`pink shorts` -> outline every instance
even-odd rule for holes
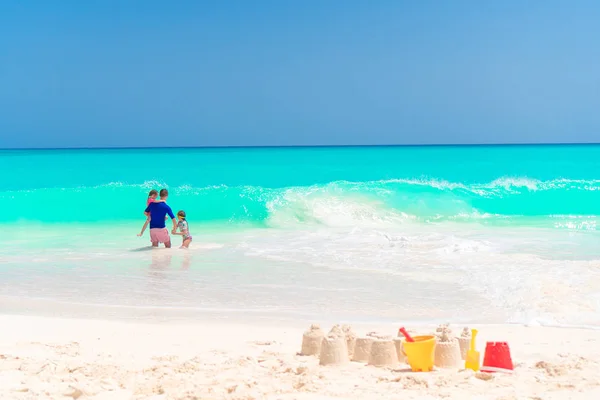
[[[170,242],[170,238],[168,230],[165,228],[153,228],[151,229],[150,230],[150,234],[151,242],[167,243]]]

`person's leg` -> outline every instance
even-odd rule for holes
[[[189,238],[184,240],[181,247],[184,248],[189,248],[189,246],[192,240],[193,239]]]
[[[160,243],[164,243],[164,244],[166,248],[170,248],[171,246],[171,240],[167,229],[166,228],[162,228],[160,229],[156,229],[155,232],[156,238]]]
[[[156,229],[152,229],[151,227],[150,231],[150,235],[152,246],[153,247],[158,247],[160,239],[160,238],[157,234],[157,233]]]

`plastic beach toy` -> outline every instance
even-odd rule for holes
[[[402,343],[405,355],[407,356],[408,362],[413,372],[428,372],[433,370],[434,364],[434,359],[436,343],[436,338],[432,335],[425,336],[418,336],[412,337],[413,341],[411,342],[406,340]]]
[[[413,338],[410,335],[403,326],[399,329],[399,333],[403,335],[406,339],[407,342],[414,342]]]
[[[470,369],[474,371],[479,371],[480,365],[480,353],[476,350],[475,346],[476,342],[476,336],[478,332],[476,329],[472,329],[471,333],[471,337],[470,348],[467,353],[465,364],[465,369]]]
[[[483,372],[502,372],[511,373],[514,369],[509,346],[507,342],[487,342],[482,369]]]

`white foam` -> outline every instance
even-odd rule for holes
[[[351,200],[333,200],[316,196],[318,216],[331,224],[298,224],[283,228],[259,229],[220,233],[195,232],[191,250],[127,251],[138,248],[147,249],[147,240],[140,240],[126,227],[108,228],[102,234],[114,240],[112,245],[88,240],[95,227],[79,230],[76,235],[61,236],[58,228],[40,227],[27,233],[29,241],[20,243],[19,232],[0,249],[3,283],[0,287],[0,295],[36,296],[71,303],[110,304],[116,306],[108,314],[119,312],[118,306],[139,306],[150,315],[159,307],[166,312],[174,310],[223,310],[224,315],[234,310],[277,315],[318,317],[333,314],[344,320],[413,321],[447,320],[484,323],[534,323],[557,326],[600,326],[600,283],[597,278],[600,258],[595,234],[575,234],[548,229],[503,228],[474,224],[447,222],[424,224],[401,218],[397,221],[378,220],[365,215],[364,210],[379,212],[378,205]],[[339,215],[329,216],[339,206]],[[73,232],[72,227],[64,227],[65,233]],[[588,259],[575,259],[583,253]],[[39,247],[32,246],[39,239]]]

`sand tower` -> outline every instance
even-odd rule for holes
[[[351,359],[352,361],[355,350],[356,339],[356,335],[352,329],[351,326],[347,325],[343,325],[342,330],[344,333],[347,345],[348,351],[348,357],[350,361]]]
[[[467,353],[470,347],[471,335],[471,331],[468,327],[464,327],[461,333],[461,336],[457,338],[458,340],[462,359],[465,360],[466,358]]]
[[[372,342],[370,355],[369,360],[369,365],[380,366],[388,366],[395,365],[399,364],[396,347],[393,340],[390,338],[386,338],[384,339],[376,339]]]
[[[309,328],[303,335],[301,351],[301,354],[307,356],[319,356],[321,351],[321,347],[324,336],[324,332],[323,332],[318,324],[312,324]]]
[[[444,325],[439,327],[436,334],[437,338],[437,343],[435,349],[435,366],[441,368],[460,368],[462,364],[462,360],[459,342],[456,338],[452,336],[452,332],[448,325]]]
[[[357,338],[355,342],[354,352],[353,354],[352,361],[359,362],[363,362],[367,363],[369,360],[371,352],[372,344],[375,339],[372,337],[367,336],[365,337]]]
[[[323,338],[321,347],[320,358],[320,365],[342,365],[349,362],[347,342],[343,331],[339,325],[335,325],[325,338]]]

